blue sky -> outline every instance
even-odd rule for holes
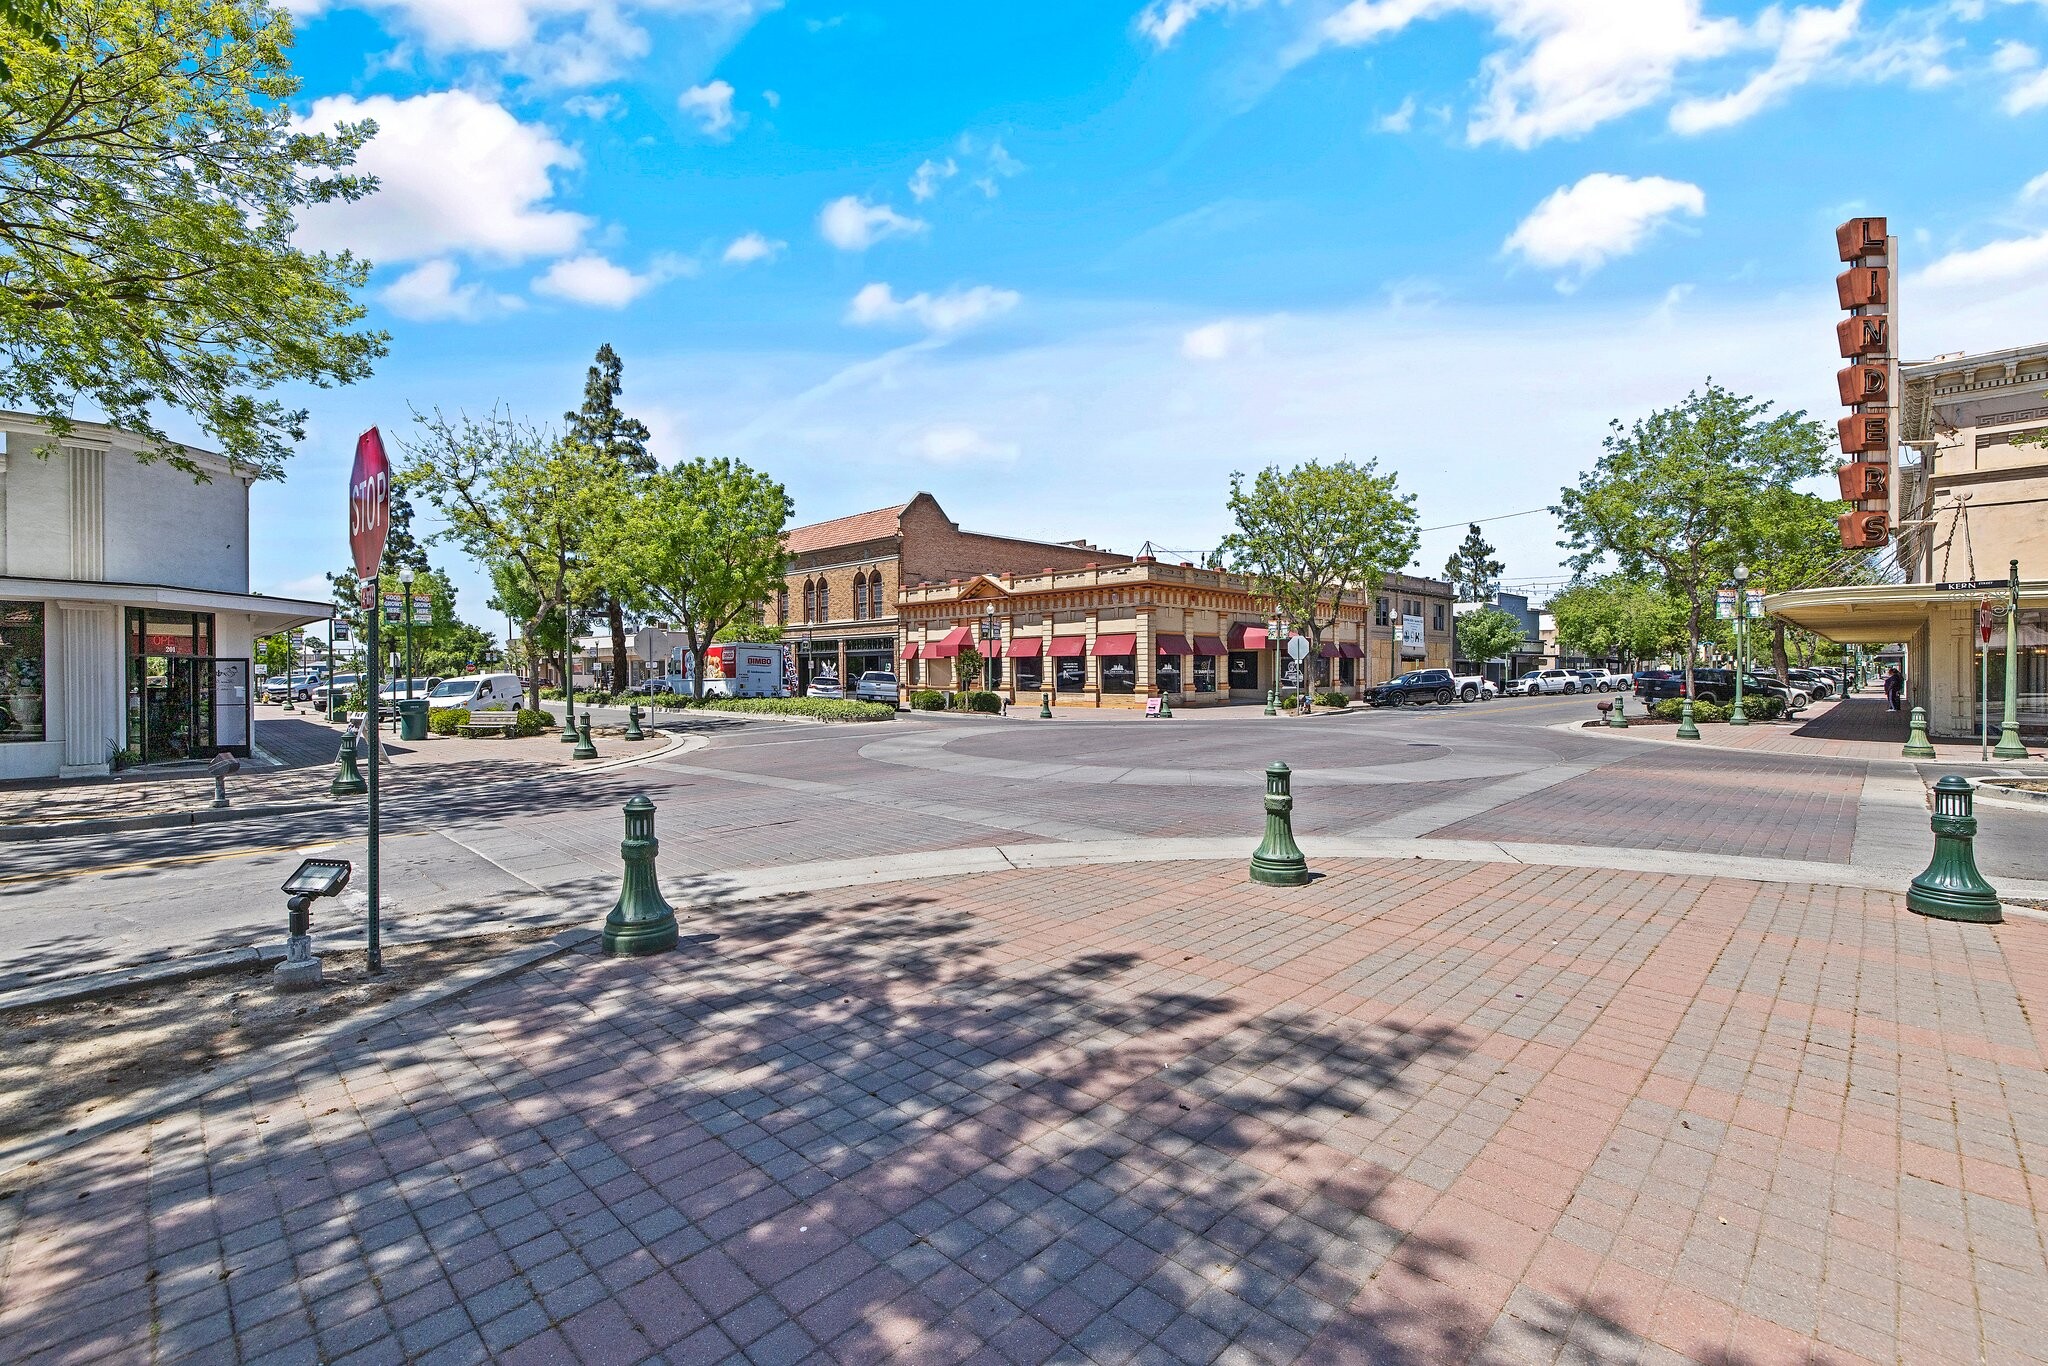
[[[373,116],[383,130],[363,159],[385,192],[301,223],[308,244],[353,247],[377,263],[369,301],[393,348],[370,383],[306,397],[315,422],[286,482],[257,489],[256,586],[303,594],[346,558],[340,507],[354,434],[372,422],[402,433],[409,407],[488,408],[559,421],[600,342],[625,357],[625,406],[651,425],[661,457],[734,454],[783,479],[806,522],[932,493],[968,527],[1200,553],[1217,543],[1230,471],[1317,457],[1375,457],[1417,495],[1425,536],[1419,564],[1434,573],[1469,520],[1542,507],[1596,455],[1608,422],[1675,401],[1708,376],[1833,420],[1833,224],[1858,212],[1887,213],[1902,240],[1901,343],[1914,356],[2048,339],[2048,0],[1831,1],[1783,7],[1710,0],[1150,0],[962,4],[712,0],[292,0],[307,123]],[[1561,573],[1548,516],[1490,524],[1513,581]],[[465,615],[482,616],[477,576],[456,562]]]

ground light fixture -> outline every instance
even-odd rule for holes
[[[338,895],[348,885],[353,866],[348,860],[309,858],[303,861],[281,887],[288,895],[288,933],[285,959],[275,967],[277,985],[283,991],[304,991],[319,986],[322,980],[322,964],[311,952],[311,906],[316,899]]]

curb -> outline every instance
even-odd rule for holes
[[[146,987],[223,974],[283,959],[282,947],[252,945],[163,962],[142,964],[135,967],[0,991],[0,1014],[24,1009],[96,999]]]
[[[324,1028],[255,1053],[232,1064],[150,1093],[115,1102],[101,1111],[98,1118],[63,1131],[0,1142],[0,1176],[5,1176],[108,1134],[155,1117],[262,1073],[328,1050],[343,1036],[366,1032],[409,1013],[453,999],[480,986],[599,940],[599,930],[585,928],[560,932],[549,942],[511,951],[496,960],[465,969],[442,982],[397,999],[371,1012],[334,1021]]]

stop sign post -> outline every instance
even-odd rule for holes
[[[1994,613],[1989,599],[1980,600],[1978,615],[1978,626],[1980,641],[1980,761],[1988,762],[1990,755],[1990,742],[1988,736],[1988,668],[1989,646],[1993,632]]]
[[[378,575],[388,535],[391,470],[379,430],[374,426],[359,436],[349,480],[348,501],[349,542],[356,574],[364,589],[362,601],[366,604],[369,753],[368,786],[366,971],[371,974],[381,973],[380,886],[380,745],[379,612],[375,610]],[[330,720],[333,704],[330,688]]]

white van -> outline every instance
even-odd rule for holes
[[[472,711],[517,709],[521,704],[523,690],[518,676],[507,673],[459,676],[447,679],[436,686],[426,695],[431,709],[464,708]]]

